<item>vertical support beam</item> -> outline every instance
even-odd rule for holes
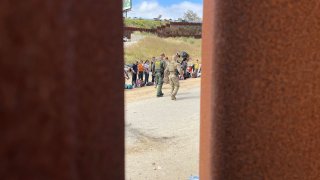
[[[283,0],[251,1],[217,0],[205,0],[204,4],[203,63],[201,118],[201,179],[229,180],[294,179],[318,179],[320,164],[319,160],[320,156],[320,113],[319,109],[320,101],[320,2],[316,0],[305,1]]]
[[[202,32],[202,72],[203,76],[201,78],[201,95],[200,120],[201,118],[200,127],[200,175],[201,179],[209,180],[210,179],[217,179],[217,167],[220,163],[218,161],[219,156],[215,155],[218,152],[213,149],[217,147],[216,143],[216,132],[215,125],[213,121],[214,116],[213,113],[215,102],[215,97],[214,99],[215,91],[215,87],[214,83],[217,76],[214,73],[214,43],[215,29],[214,24],[215,20],[214,9],[215,9],[213,1],[208,0],[204,0],[204,7],[203,11],[204,13],[203,17]]]
[[[88,179],[92,180],[109,179],[124,179],[124,119],[123,84],[114,82],[114,77],[123,78],[122,16],[121,1],[92,0],[65,0],[45,1],[41,0],[25,1],[11,1],[5,0],[0,2],[0,125],[0,179],[24,179],[69,180]]]

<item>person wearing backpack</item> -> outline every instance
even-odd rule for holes
[[[144,69],[144,64],[142,60],[141,60],[139,64],[138,65],[138,74],[139,80],[143,81]]]
[[[183,79],[187,79],[188,78],[187,73],[187,68],[188,64],[187,59],[183,59],[182,63],[181,61],[181,66],[183,73]]]
[[[179,75],[182,75],[181,65],[178,63],[177,62],[178,57],[176,54],[169,62],[165,70],[165,74],[167,74],[169,79],[169,82],[171,86],[171,100],[176,100],[176,96],[178,92],[180,86],[179,81]]]

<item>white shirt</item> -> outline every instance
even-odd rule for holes
[[[145,63],[144,66],[144,71],[147,73],[151,72],[150,71],[149,66],[150,65]]]

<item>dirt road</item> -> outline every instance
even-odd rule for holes
[[[189,79],[191,80],[181,81],[181,88],[176,101],[171,100],[169,94],[170,89],[168,85],[164,85],[164,90],[165,97],[159,98],[155,98],[155,87],[150,87],[125,91],[126,97],[126,176],[126,180],[187,180],[189,176],[198,174],[199,148],[199,127],[200,95],[200,79]]]

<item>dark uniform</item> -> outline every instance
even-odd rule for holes
[[[162,97],[164,95],[162,91],[163,79],[165,67],[165,65],[163,60],[158,58],[155,62],[154,61],[153,67],[155,74],[155,78],[157,85],[157,97]]]

